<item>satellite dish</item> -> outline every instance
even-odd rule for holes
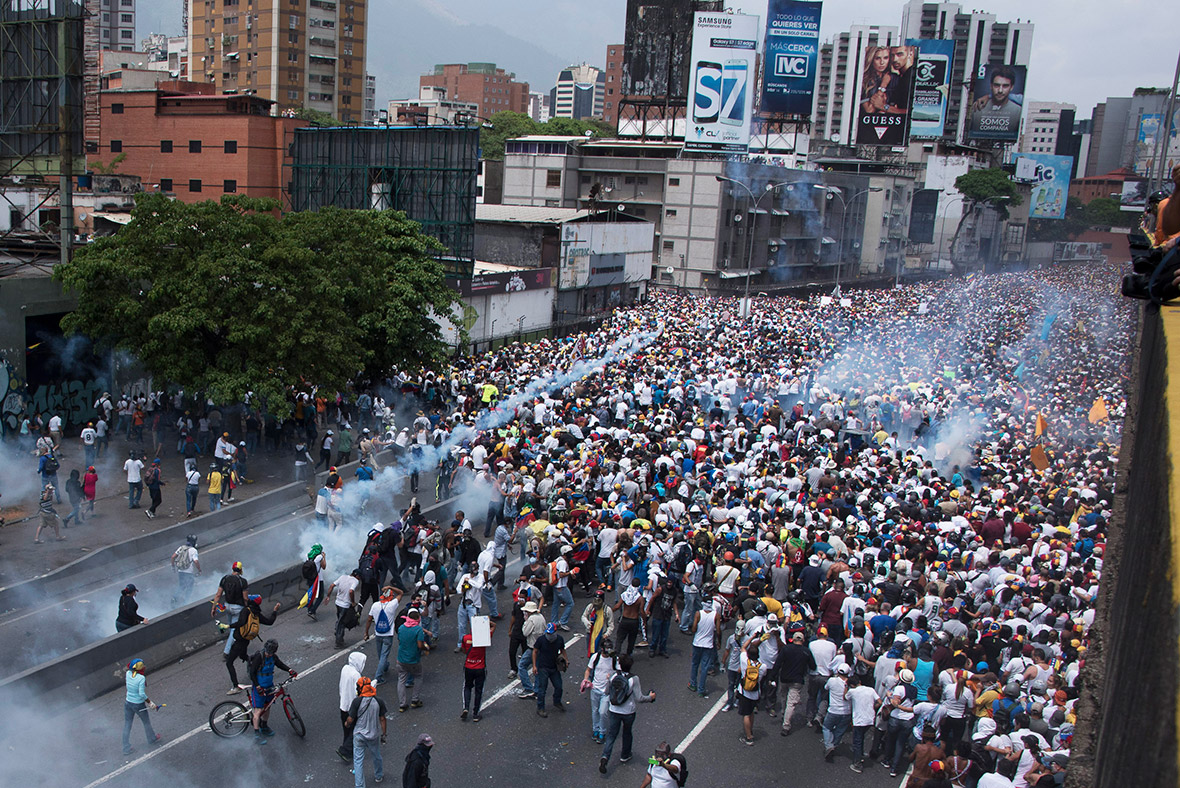
[[[83,221],[87,218],[87,214],[84,212],[80,212],[76,215],[79,221]]]
[[[674,273],[674,268],[670,266],[669,266],[665,268],[665,273],[670,274]]]
[[[626,206],[621,203],[617,206],[617,210],[620,212],[624,212]]]
[[[586,139],[590,139],[593,135],[593,131],[588,129],[584,132],[584,135]]]

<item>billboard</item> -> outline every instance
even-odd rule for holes
[[[811,115],[814,89],[818,68],[819,34],[822,3],[808,0],[770,0],[765,43],[763,86],[761,109],[765,112],[777,114]]]
[[[1148,194],[1148,182],[1144,180],[1128,180],[1124,181],[1120,197],[1120,210],[1140,213],[1146,210]]]
[[[905,45],[919,47],[914,79],[914,88],[910,118],[910,134],[911,138],[934,139],[943,137],[945,129],[955,45],[953,40],[927,40],[909,39]]]
[[[569,222],[562,226],[562,248],[557,283],[558,290],[632,283],[650,278],[653,259],[654,224],[646,222],[595,223]]]
[[[459,291],[462,296],[484,295],[496,293],[510,293],[549,288],[553,286],[553,268],[540,268],[514,271],[476,274],[471,278],[448,278],[448,284]]]
[[[1030,182],[1031,188],[1029,219],[1064,219],[1068,197],[1073,163],[1073,157],[1047,154],[1020,153],[1016,160],[1016,180]]]
[[[859,91],[858,116],[855,143],[860,145],[901,146],[907,144],[909,132],[909,112],[912,101],[918,48],[911,46],[882,46],[870,45],[865,48]]]
[[[975,139],[1015,142],[1019,138],[1026,80],[1026,67],[1020,65],[986,64],[980,66],[974,78],[967,137]]]
[[[690,117],[685,139],[685,151],[747,153],[748,149],[760,18],[756,16],[716,13],[696,13],[694,20],[691,65],[693,69],[688,106]]]
[[[698,0],[627,0],[620,94],[624,96],[638,97],[667,98],[674,103],[685,101],[688,92],[690,55],[689,48],[692,35],[694,11],[723,11],[723,5],[721,1],[705,2]]]

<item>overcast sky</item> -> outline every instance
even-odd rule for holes
[[[1080,117],[1088,117],[1095,104],[1109,96],[1127,96],[1138,86],[1170,86],[1176,63],[1177,49],[1175,0],[978,0],[962,4],[966,10],[977,8],[996,14],[999,21],[1030,19],[1036,24],[1027,93],[1031,100],[1064,101],[1077,105]],[[603,66],[606,45],[623,41],[626,0],[511,0],[502,3],[483,0],[369,0],[370,6],[415,3],[446,19],[493,26],[526,40],[570,63],[585,62]],[[825,0],[821,32],[824,41],[855,23],[900,26],[902,1]],[[179,33],[180,0],[138,0],[139,36],[155,31]],[[413,35],[411,30],[369,30],[370,70],[385,46],[397,46],[398,35]],[[767,0],[728,0],[732,7],[765,18]],[[533,90],[548,88],[556,74],[545,84],[538,75],[523,75],[533,81]],[[427,71],[433,63],[423,63],[418,71]],[[511,62],[500,65],[513,71]]]

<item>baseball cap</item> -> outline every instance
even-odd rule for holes
[[[237,571],[243,571],[243,564],[239,561],[235,561],[232,565],[232,570]]]
[[[434,743],[430,735],[423,733],[418,737],[417,744],[421,746],[422,745],[429,747],[432,747]]]
[[[846,663],[841,663],[836,669],[836,673],[842,675],[849,675],[851,672],[851,667]]]

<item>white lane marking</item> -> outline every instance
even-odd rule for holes
[[[899,788],[905,788],[906,785],[913,770],[913,765],[911,764],[906,770],[902,776],[901,782],[899,784]]]
[[[157,747],[117,769],[88,784],[83,788],[96,788],[125,773],[137,766],[149,760],[199,734],[203,731],[208,731],[208,722],[207,722]],[[300,678],[315,672],[341,657],[352,652],[352,649],[344,649],[328,657],[303,671],[297,672]]]
[[[483,703],[481,708],[485,709],[509,693],[520,685],[520,680],[517,678],[496,692],[490,699]],[[572,645],[582,639],[583,635],[576,635],[566,642],[567,647]]]
[[[674,748],[674,752],[684,752],[703,731],[712,720],[718,713],[727,700],[727,695],[723,692],[713,706],[702,718],[679,744]]]

